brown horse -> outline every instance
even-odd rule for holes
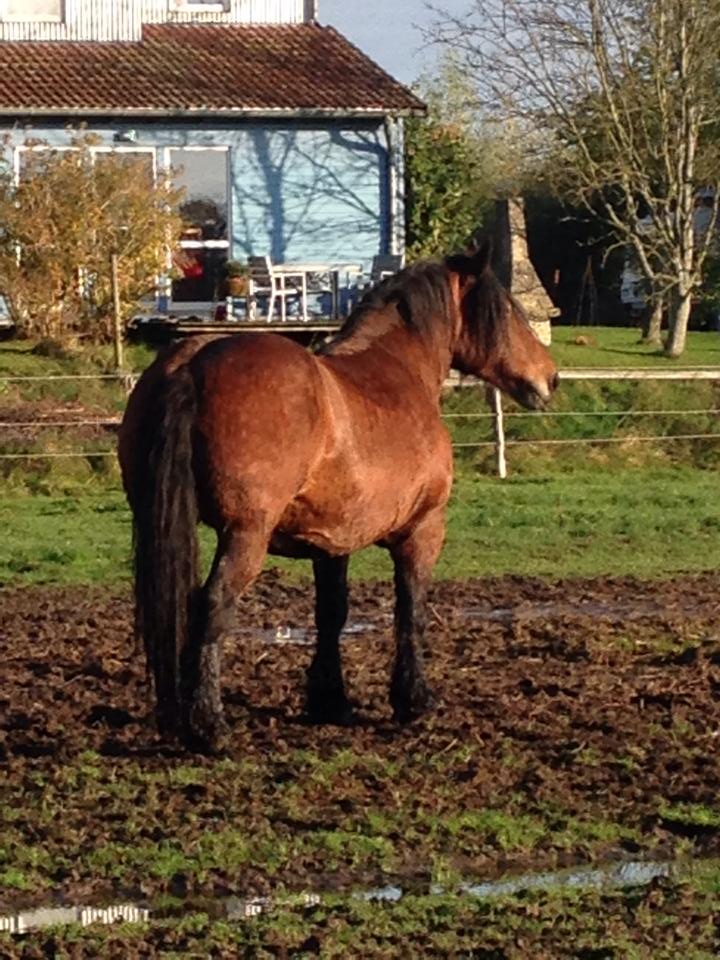
[[[557,385],[556,367],[519,308],[490,271],[485,253],[410,266],[369,293],[334,338],[315,355],[283,337],[265,333],[190,340],[163,353],[143,375],[131,395],[120,433],[119,453],[126,492],[134,515],[136,619],[154,681],[159,729],[197,750],[217,749],[223,729],[220,677],[222,636],[231,626],[235,598],[257,578],[267,553],[312,559],[316,591],[317,648],[307,677],[307,713],[316,721],[343,722],[351,715],[340,666],[339,637],[347,616],[347,573],[349,554],[374,543],[388,548],[394,561],[396,596],[396,655],[389,698],[398,721],[408,721],[428,707],[430,696],[416,652],[423,645],[425,594],[445,536],[445,513],[453,477],[452,445],[441,418],[441,389],[451,367],[484,378],[530,408],[542,408]],[[214,528],[219,539],[212,567],[204,586],[199,584],[196,527],[200,519]]]

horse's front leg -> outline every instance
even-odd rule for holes
[[[313,722],[345,724],[352,720],[352,709],[347,697],[343,679],[339,643],[340,635],[347,618],[348,610],[347,575],[349,556],[334,557],[325,556],[313,562],[316,592],[315,619],[317,630],[316,652],[307,673],[307,692],[306,713]]]
[[[265,529],[261,530],[231,526],[220,535],[212,568],[199,597],[190,643],[183,656],[182,669],[182,693],[185,713],[183,740],[188,748],[204,753],[214,753],[222,749],[226,728],[223,713],[221,683],[222,639],[235,625],[235,600],[256,578],[261,571],[267,548],[267,535]]]
[[[396,721],[403,723],[411,721],[431,706],[433,699],[424,675],[423,656],[425,652],[425,637],[427,594],[433,569],[441,551],[445,535],[445,505],[424,516],[412,532],[389,546],[395,567],[395,586],[396,592],[395,623],[396,655],[390,686],[390,700]]]

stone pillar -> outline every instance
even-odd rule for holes
[[[529,257],[524,202],[519,196],[497,202],[494,266],[499,278],[510,290],[523,307],[533,328],[542,342],[548,346],[551,342],[551,319],[559,314],[559,310],[555,307],[540,280]]]

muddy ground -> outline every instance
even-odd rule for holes
[[[394,723],[386,700],[391,648],[392,595],[388,584],[354,584],[349,634],[343,645],[347,682],[360,718],[352,728],[310,727],[302,718],[304,672],[312,649],[298,642],[312,623],[311,590],[268,573],[239,605],[238,632],[225,643],[225,704],[234,739],[227,760],[192,758],[158,740],[151,721],[142,657],[134,652],[130,591],[81,588],[4,588],[0,613],[0,799],[29,882],[0,888],[0,907],[7,909],[58,895],[84,900],[122,894],[266,894],[279,887],[299,890],[376,883],[389,876],[417,885],[447,874],[491,876],[509,868],[544,867],[604,858],[717,856],[720,847],[720,575],[681,576],[660,584],[621,579],[553,583],[519,578],[436,584],[431,597],[429,676],[438,700],[432,715],[404,729]],[[267,863],[255,847],[232,864],[227,852],[154,873],[137,859],[113,870],[97,851],[114,849],[119,863],[133,845],[175,841],[188,850],[209,832],[235,828],[240,817],[248,835],[267,838]],[[510,818],[521,836],[478,819],[486,808]],[[351,849],[353,837],[382,834],[383,848]],[[348,849],[316,842],[332,835],[350,837]],[[139,777],[135,792],[121,794],[119,783]],[[39,846],[48,854],[35,863],[26,851]],[[130,815],[146,804],[140,826]]]

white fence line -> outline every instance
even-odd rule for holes
[[[560,380],[615,380],[720,380],[720,367],[697,367],[647,369],[643,368],[635,369],[613,368],[569,368],[560,372]]]
[[[689,440],[711,439],[715,438],[720,440],[720,431],[713,433],[640,436],[629,436],[605,438],[601,437],[594,438],[540,439],[505,440],[505,446],[536,446],[559,445],[620,444],[632,445],[633,443],[652,442],[669,442]],[[453,443],[454,449],[469,448],[467,449],[496,446],[496,441],[480,441],[478,442],[461,442]]]
[[[37,421],[0,421],[0,429],[9,429],[18,428],[33,429],[45,427],[56,428],[91,426],[98,426],[102,427],[119,426],[122,418],[104,419],[91,420],[75,420],[47,421],[43,420]]]
[[[546,446],[662,442],[688,440],[720,439],[720,433],[641,437],[585,438],[533,440],[505,440],[501,394],[494,389],[493,414],[494,418],[497,473],[502,480],[507,476],[506,446],[524,444]],[[576,368],[561,370],[559,374],[560,381],[587,381],[591,380],[606,381],[647,380],[691,381],[695,380],[720,381],[720,368],[698,367],[687,367],[679,369]],[[469,448],[482,445],[454,443],[456,449]],[[603,410],[604,415],[623,415]],[[638,415],[650,415],[645,410]],[[494,445],[486,441],[482,446]],[[654,415],[665,415],[664,411]],[[465,385],[461,379],[459,386]]]
[[[652,368],[602,368],[578,367],[562,369],[559,375],[561,381],[566,380],[720,380],[720,367],[696,366]],[[21,382],[83,380],[117,380],[123,382],[138,379],[143,371],[130,371],[99,374],[0,375],[0,382]],[[470,386],[483,383],[472,376],[450,375],[447,386]]]
[[[618,418],[641,417],[720,415],[720,408],[689,408],[685,409],[645,410],[589,411],[574,410],[570,411],[560,411],[548,410],[540,412],[509,411],[503,410],[504,419],[536,418],[591,417],[614,417]],[[106,428],[119,426],[122,421],[121,417],[102,419],[69,419],[53,421],[47,420],[9,421],[0,421],[0,430],[19,428],[25,429],[52,428],[102,427]],[[466,420],[488,420],[496,417],[496,412],[477,412],[473,413],[443,414],[443,420],[448,421],[461,419]]]
[[[50,459],[74,459],[78,458],[86,459],[102,457],[117,457],[117,450],[104,450],[92,451],[81,452],[74,451],[62,452],[36,452],[38,453],[24,452],[10,453],[0,454],[0,460],[27,460]]]
[[[89,380],[97,380],[101,381],[110,380],[117,380],[123,382],[130,380],[137,380],[141,374],[142,372],[98,374],[69,374],[35,375],[8,375],[0,374],[0,382],[30,382],[45,381],[49,382],[78,380],[82,381]]]
[[[646,417],[720,415],[720,408],[653,410],[595,411],[504,411],[500,392],[494,388],[488,393],[492,409],[487,412],[445,414],[446,421],[492,419],[495,438],[491,440],[471,442],[458,441],[452,444],[455,449],[496,448],[497,473],[502,479],[507,475],[506,448],[512,446],[568,446],[577,445],[655,443],[720,439],[720,433],[692,433],[668,435],[570,438],[566,439],[506,439],[504,419],[530,417],[558,418],[567,417]],[[560,381],[625,380],[720,381],[720,368],[686,367],[681,369],[651,369],[577,368],[560,371]],[[120,381],[130,391],[140,374],[112,373],[108,374],[0,375],[0,382],[50,382],[75,380]],[[121,417],[99,419],[42,421],[0,421],[0,429],[35,429],[43,427],[59,429],[84,426],[111,427],[120,425]],[[22,451],[0,454],[0,460],[29,460],[116,457],[116,450],[61,451],[37,452]],[[448,382],[452,387],[483,386],[482,382],[470,377]]]

